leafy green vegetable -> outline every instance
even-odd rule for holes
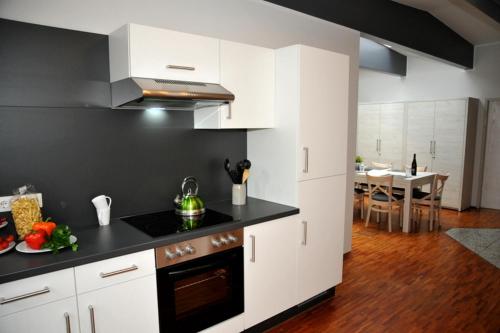
[[[53,254],[58,253],[60,248],[71,246],[73,251],[77,251],[79,245],[75,243],[71,244],[70,239],[71,233],[71,229],[67,225],[59,224],[53,231],[51,236],[49,240],[43,245],[43,248],[47,248],[52,250]]]

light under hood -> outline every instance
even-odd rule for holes
[[[160,108],[168,110],[180,110],[191,111],[205,107],[216,106],[232,102],[235,98],[233,94],[218,84],[168,80],[156,79],[138,78],[132,77],[111,83],[112,107],[115,109],[141,109]]]

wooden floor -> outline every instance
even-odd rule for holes
[[[468,332],[472,333],[487,332],[500,332],[500,270],[447,236],[443,231],[455,227],[475,227],[500,228],[500,211],[490,210],[471,210],[461,213],[443,210],[442,230],[428,233],[424,224],[417,233],[403,234],[394,224],[393,233],[389,233],[383,220],[380,226],[374,223],[367,228],[357,219],[353,227],[353,250],[345,257],[343,283],[337,287],[337,293],[335,297],[269,331],[273,333],[284,332],[318,333],[323,332]]]

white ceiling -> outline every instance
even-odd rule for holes
[[[448,26],[472,44],[477,45],[500,42],[500,24],[485,14],[481,11],[464,0],[392,0],[394,1],[409,6],[426,11]]]

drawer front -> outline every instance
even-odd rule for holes
[[[212,38],[188,34],[175,31],[161,29],[131,24],[129,33],[130,49],[130,71],[132,76],[185,81],[219,83],[219,40]]]
[[[50,273],[6,283],[0,285],[0,316],[2,316],[26,309],[69,297],[75,295],[74,276],[74,270],[71,268]]]
[[[78,294],[112,285],[134,279],[140,277],[155,274],[155,264],[154,249],[144,251],[101,261],[93,263],[75,267],[76,289]]]

